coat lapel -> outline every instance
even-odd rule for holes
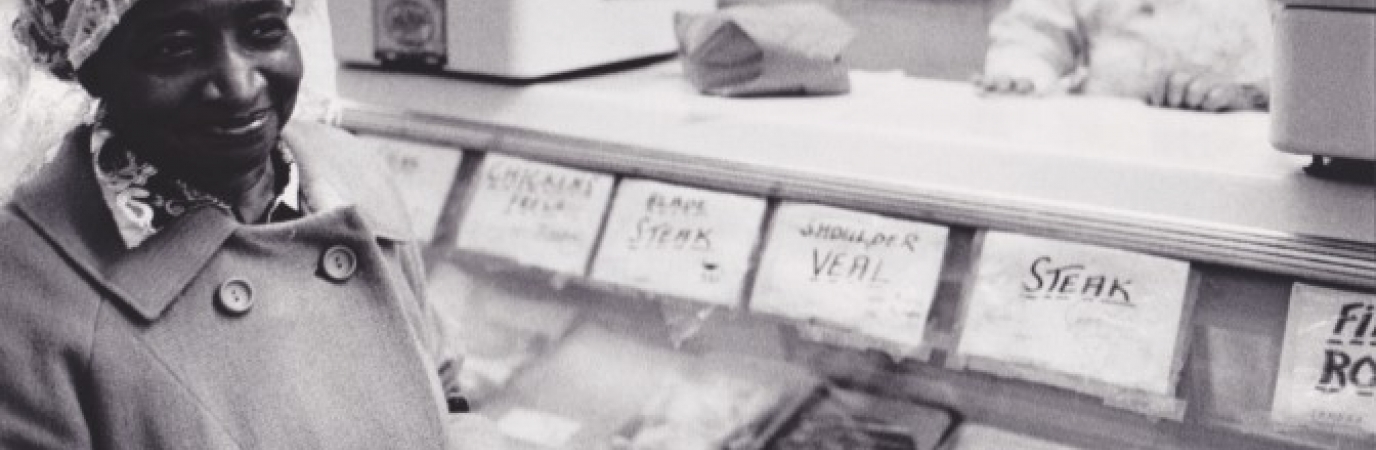
[[[103,201],[93,171],[89,147],[89,128],[82,127],[68,135],[60,150],[35,178],[17,190],[14,200],[22,214],[75,266],[111,295],[149,322],[157,319],[234,230],[233,218],[214,208],[201,208],[190,212],[135,249],[127,250],[118,234],[110,211]]]
[[[210,206],[197,209],[178,219],[133,250],[124,248],[109,209],[103,202],[91,163],[89,128],[81,127],[69,134],[57,154],[35,177],[16,190],[13,200],[20,211],[46,239],[76,267],[109,294],[149,322],[156,321],[240,225],[224,212]],[[344,132],[313,124],[291,125],[283,135],[300,161],[306,198],[317,211],[354,205],[379,238],[401,240],[409,238],[405,209],[394,201],[393,188],[378,173],[382,168],[374,154],[367,154]]]

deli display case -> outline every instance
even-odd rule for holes
[[[758,448],[919,449],[1032,448],[1369,448],[1375,445],[1376,324],[1376,185],[1358,180],[1332,180],[1304,174],[1308,156],[1275,151],[1272,113],[1211,114],[1151,108],[1135,100],[1087,97],[1013,98],[980,96],[967,83],[915,78],[892,72],[851,71],[847,96],[730,99],[702,96],[691,87],[676,60],[540,83],[516,84],[352,66],[340,68],[332,120],[387,152],[420,237],[428,241],[429,296],[453,326],[466,353],[464,383],[474,409],[509,437],[509,448]]]
[[[1208,114],[1154,109],[1130,100],[1098,98],[985,99],[964,84],[855,71],[851,96],[733,100],[698,96],[670,61],[628,71],[523,87],[351,67],[340,71],[337,122],[410,161],[397,179],[433,193],[413,216],[428,219],[433,300],[459,308],[454,317],[503,316],[471,328],[497,327],[510,351],[472,358],[478,406],[516,435],[553,426],[565,435],[525,437],[534,448],[589,448],[633,442],[647,420],[666,423],[664,410],[703,415],[708,405],[677,403],[672,380],[716,366],[706,383],[725,405],[752,398],[740,379],[802,371],[802,383],[780,374],[769,389],[792,392],[745,416],[696,420],[725,425],[704,448],[759,448],[796,430],[818,389],[901,403],[908,410],[877,425],[864,425],[865,413],[836,435],[863,436],[903,448],[1264,448],[1365,448],[1371,445],[1368,349],[1304,330],[1342,328],[1365,345],[1364,307],[1376,301],[1376,187],[1304,175],[1305,157],[1275,151],[1269,144],[1267,113]],[[748,369],[705,362],[723,353],[788,368]]]

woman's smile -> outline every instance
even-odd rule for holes
[[[274,113],[269,109],[262,109],[251,112],[208,121],[199,130],[204,134],[216,139],[238,141],[261,137],[270,125],[274,125]]]

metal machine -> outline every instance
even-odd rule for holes
[[[1284,6],[1276,20],[1277,61],[1273,80],[1272,123],[1272,142],[1282,151],[1316,156],[1314,169],[1334,164],[1366,173],[1376,161],[1376,0],[1281,0]]]
[[[343,63],[398,66],[419,69],[458,72],[516,79],[533,79],[625,61],[673,53],[677,47],[673,29],[673,14],[677,11],[701,11],[714,9],[716,0],[355,0],[330,4],[335,54]]]

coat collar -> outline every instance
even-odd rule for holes
[[[17,189],[12,200],[24,216],[78,269],[149,322],[157,319],[240,225],[226,213],[214,208],[199,208],[173,222],[145,243],[131,250],[124,247],[108,207],[103,202],[91,165],[89,127],[82,127],[69,134],[59,150],[35,177]],[[314,123],[291,123],[283,133],[301,165],[305,194],[313,213],[353,206],[379,239],[396,241],[410,238],[406,212],[395,199],[395,190],[379,172],[381,166],[346,133]]]

